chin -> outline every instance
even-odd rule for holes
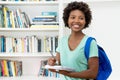
[[[80,30],[72,30],[75,32],[80,32]]]

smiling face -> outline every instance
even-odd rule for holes
[[[76,32],[81,31],[84,27],[86,23],[85,18],[85,16],[83,12],[79,10],[73,10],[72,12],[71,10],[68,20],[68,24],[72,31]]]

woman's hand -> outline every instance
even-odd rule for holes
[[[56,64],[56,59],[54,58],[49,58],[48,61],[48,65],[53,66]]]

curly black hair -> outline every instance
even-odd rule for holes
[[[91,24],[92,15],[89,7],[87,3],[83,2],[79,2],[76,1],[69,3],[65,9],[64,8],[63,16],[63,20],[65,24],[66,25],[64,26],[69,28],[68,23],[68,19],[71,11],[75,10],[79,10],[83,12],[85,16],[86,23],[84,28],[90,27],[89,26],[90,22]]]

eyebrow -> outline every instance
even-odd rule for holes
[[[79,15],[81,16],[77,16],[80,17],[86,17],[83,15]],[[77,15],[69,15],[75,17]]]

